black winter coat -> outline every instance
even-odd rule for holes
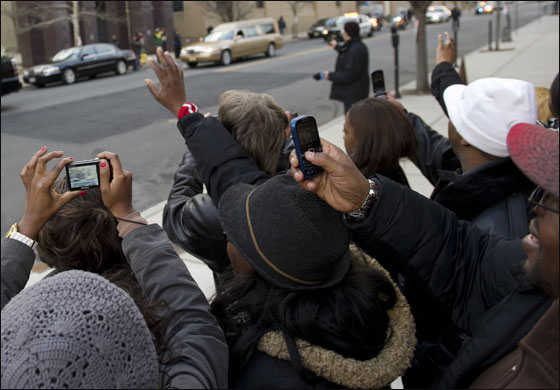
[[[528,197],[535,186],[515,165],[509,157],[482,165],[465,174],[461,172],[460,162],[452,150],[448,140],[432,129],[419,117],[410,112],[408,116],[411,121],[418,141],[417,158],[414,163],[435,188],[431,195],[432,199],[446,207],[455,213],[459,219],[468,220],[480,228],[494,234],[498,234],[508,238],[523,238],[528,232]]]
[[[512,351],[518,342],[531,328],[550,305],[551,299],[524,281],[519,267],[525,257],[520,240],[511,240],[486,233],[464,221],[458,221],[454,213],[412,191],[380,176],[381,189],[379,198],[367,219],[360,225],[352,226],[355,241],[372,256],[386,263],[390,258],[396,269],[418,285],[423,285],[441,305],[447,309],[455,325],[464,331],[458,355],[443,371],[432,386],[438,388],[452,388],[467,387],[486,368]],[[206,163],[201,165],[201,175],[214,202],[218,202],[222,194],[231,186],[237,183],[259,184],[269,178],[243,150],[223,127],[216,126],[212,120],[199,114],[191,114],[179,121],[179,127],[196,159]],[[214,147],[215,139],[220,139],[219,148]]]
[[[352,104],[368,97],[369,93],[369,53],[365,44],[357,37],[345,42],[343,45],[340,45],[335,48],[339,53],[336,61],[334,72],[329,72],[328,79],[333,82],[330,95],[330,99],[341,101],[345,103]]]
[[[534,186],[513,163],[509,157],[481,165],[466,174],[462,174],[460,161],[452,150],[449,140],[432,129],[417,115],[409,113],[409,118],[413,126],[418,142],[417,156],[415,164],[434,187],[431,198],[455,213],[458,219],[470,221],[474,225],[488,233],[497,234],[507,238],[523,238],[528,232],[527,199]],[[400,282],[409,301],[417,324],[418,345],[414,363],[403,378],[404,385],[410,387],[427,387],[437,379],[459,352],[465,340],[470,337],[467,331],[453,324],[449,310],[436,299],[430,290],[424,288],[424,283],[414,278],[407,278],[405,283]],[[445,62],[437,65],[432,74],[432,92],[445,112],[443,92],[450,85],[462,83],[461,79],[451,64]],[[391,268],[392,273],[397,271]]]

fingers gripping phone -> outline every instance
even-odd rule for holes
[[[294,142],[294,146],[299,163],[299,167],[303,174],[305,179],[309,179],[321,172],[322,168],[312,164],[304,157],[305,151],[322,152],[322,148],[315,118],[309,115],[303,115],[292,119],[290,125],[292,137]]]
[[[66,165],[66,177],[69,191],[75,191],[100,187],[100,164],[101,160],[98,158],[95,159],[78,161]],[[108,159],[110,172],[110,181],[112,178],[112,168]]]
[[[374,96],[378,98],[382,98],[387,99],[387,95],[385,90],[384,75],[382,70],[377,70],[373,72],[372,72],[371,76],[373,88]]]

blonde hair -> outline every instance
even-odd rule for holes
[[[288,125],[288,117],[284,111],[270,95],[243,90],[230,90],[220,94],[218,116],[223,125],[230,131],[233,136],[256,161],[257,165],[264,171],[271,175],[275,174],[286,136],[285,131]]]
[[[541,123],[546,124],[548,119],[554,117],[550,109],[550,89],[543,87],[536,87],[535,89],[538,111],[538,119]]]

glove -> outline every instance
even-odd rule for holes
[[[319,73],[314,74],[312,77],[316,80],[318,81],[323,78],[323,76],[322,72],[317,72]]]

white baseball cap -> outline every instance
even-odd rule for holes
[[[537,105],[534,85],[528,82],[514,79],[494,78],[484,78],[473,82],[467,86],[460,84],[452,85],[445,89],[443,96],[450,120],[463,139],[476,148],[494,156],[505,157],[509,156],[506,142],[506,138],[511,127],[518,123],[537,123]]]

